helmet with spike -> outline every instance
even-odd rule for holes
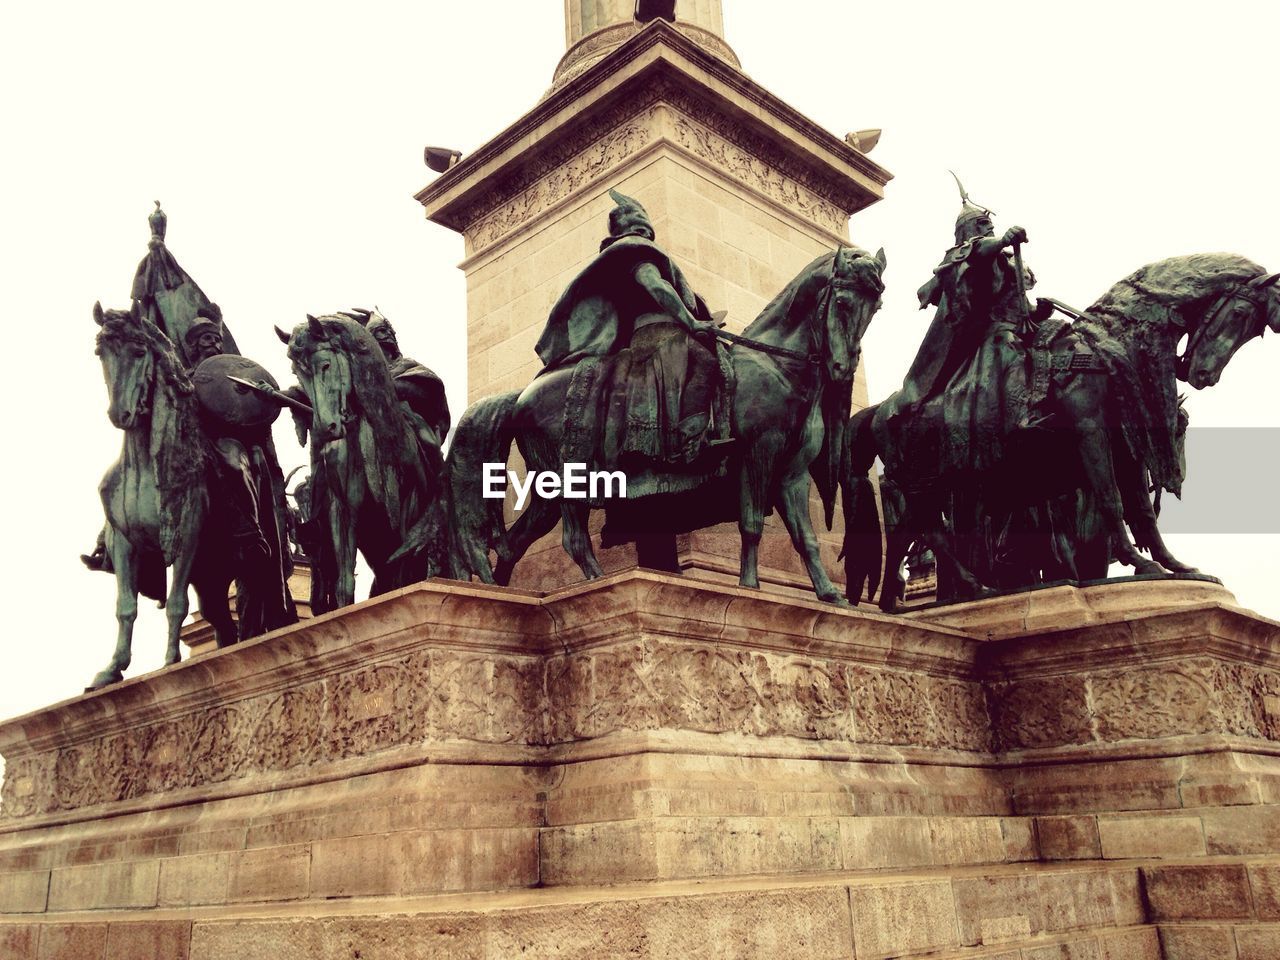
[[[955,222],[955,242],[959,244],[980,235],[991,235],[993,230],[991,223],[992,211],[971,201],[963,185],[954,171],[949,171],[955,179],[961,195],[962,209]]]
[[[633,235],[645,236],[649,239],[654,239],[655,233],[650,219],[642,204],[612,188],[609,192],[616,205],[609,214],[609,231],[612,238]]]

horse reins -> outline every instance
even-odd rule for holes
[[[719,339],[765,353],[802,361],[815,366],[821,365],[824,359],[817,353],[805,353],[787,348],[769,344],[723,330],[714,330],[714,335]],[[832,288],[837,282],[833,280],[825,289],[817,313],[824,316],[830,307]]]
[[[822,360],[817,354],[806,354],[786,348],[765,343],[723,330],[713,331],[714,336],[728,342],[766,353],[803,361],[815,365],[821,364]]]

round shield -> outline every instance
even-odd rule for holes
[[[266,369],[248,358],[233,354],[221,354],[203,360],[193,373],[195,391],[203,409],[217,421],[234,428],[266,426],[274,422],[280,414],[281,404],[260,392],[228,378],[234,376],[254,384],[264,380],[272,389],[278,390],[278,383]]]

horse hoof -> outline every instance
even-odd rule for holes
[[[92,692],[123,681],[123,674],[120,670],[113,668],[107,668],[97,674],[89,686],[85,688],[87,692]]]
[[[1155,575],[1164,574],[1168,572],[1162,565],[1153,560],[1142,558],[1134,567],[1134,575]]]

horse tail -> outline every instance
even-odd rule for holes
[[[516,403],[521,391],[517,390],[481,399],[467,408],[457,424],[445,467],[445,482],[449,502],[451,575],[457,579],[470,579],[474,574],[484,583],[495,583],[489,553],[505,544],[507,534],[504,513],[505,498],[484,498],[484,464],[490,463],[506,464],[514,435],[512,424]]]
[[[865,408],[850,418],[845,432],[841,471],[842,502],[845,531],[840,558],[845,561],[846,597],[855,604],[866,594],[867,599],[873,599],[880,584],[883,555],[883,534],[874,485],[869,475],[879,451],[871,426],[879,405]]]

